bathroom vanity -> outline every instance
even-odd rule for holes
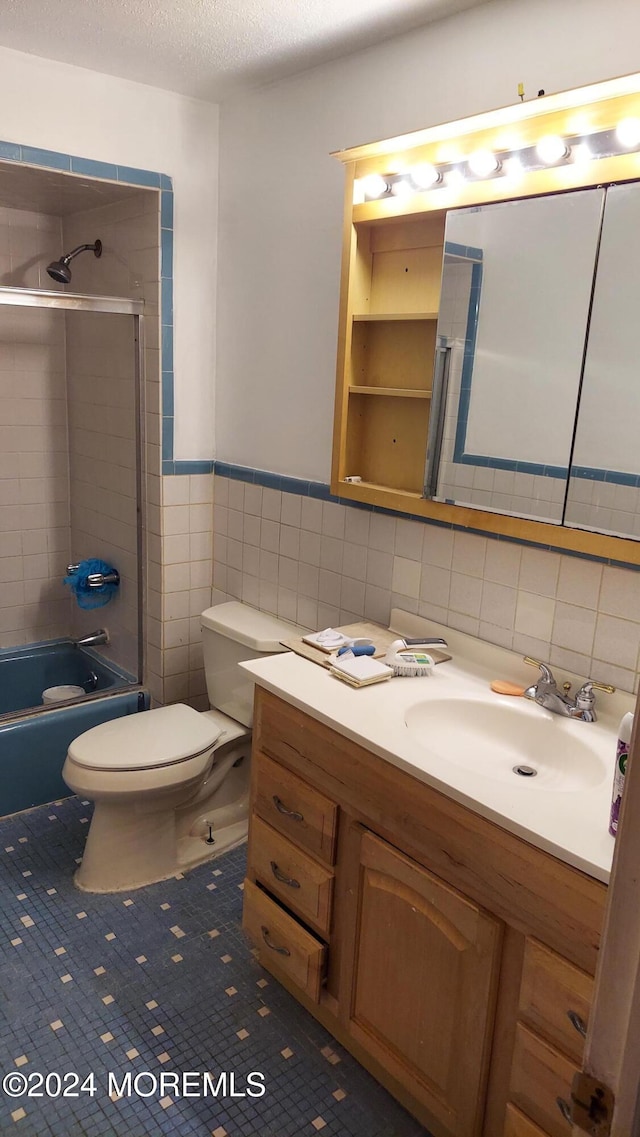
[[[243,923],[261,963],[437,1137],[561,1137],[572,1132],[567,1116],[572,1078],[580,1066],[602,924],[613,841],[605,830],[613,755],[600,782],[589,761],[567,781],[553,773],[537,787],[497,770],[486,774],[429,752],[429,742],[410,730],[411,708],[430,698],[437,709],[445,692],[453,696],[452,712],[461,715],[460,698],[476,708],[493,700],[508,713],[523,713],[522,732],[526,738],[529,718],[563,728],[606,758],[610,730],[605,724],[565,723],[530,702],[487,694],[487,675],[505,653],[486,645],[493,658],[485,668],[476,661],[442,664],[430,679],[396,679],[368,690],[353,691],[312,664],[291,655],[246,666],[256,680],[250,837]]]

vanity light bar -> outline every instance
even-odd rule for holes
[[[377,199],[391,195],[400,196],[436,189],[443,185],[452,190],[463,185],[467,180],[478,181],[496,177],[522,175],[530,171],[550,166],[562,165],[571,161],[582,163],[600,158],[615,156],[640,148],[640,118],[627,117],[613,129],[568,140],[558,135],[545,135],[533,146],[497,154],[487,149],[476,151],[463,160],[435,165],[424,163],[409,169],[401,174],[370,175],[360,180],[360,190],[368,200]]]

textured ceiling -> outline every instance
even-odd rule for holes
[[[481,4],[487,0],[0,0],[0,45],[215,102],[235,92],[281,78],[327,60],[372,45],[452,13]]]

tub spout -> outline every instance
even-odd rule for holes
[[[108,630],[104,629],[99,629],[81,638],[73,640],[74,647],[92,647],[104,645],[108,645],[110,643]]]

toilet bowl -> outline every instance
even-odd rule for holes
[[[249,675],[237,666],[241,661],[284,650],[281,640],[301,635],[301,629],[236,601],[210,608],[201,615],[205,672],[211,710],[199,712],[184,704],[169,705],[104,723],[77,737],[70,745],[61,776],[72,791],[95,803],[82,862],[75,876],[75,885],[88,892],[106,892],[129,890],[165,879],[231,849],[247,839],[253,685]]]

